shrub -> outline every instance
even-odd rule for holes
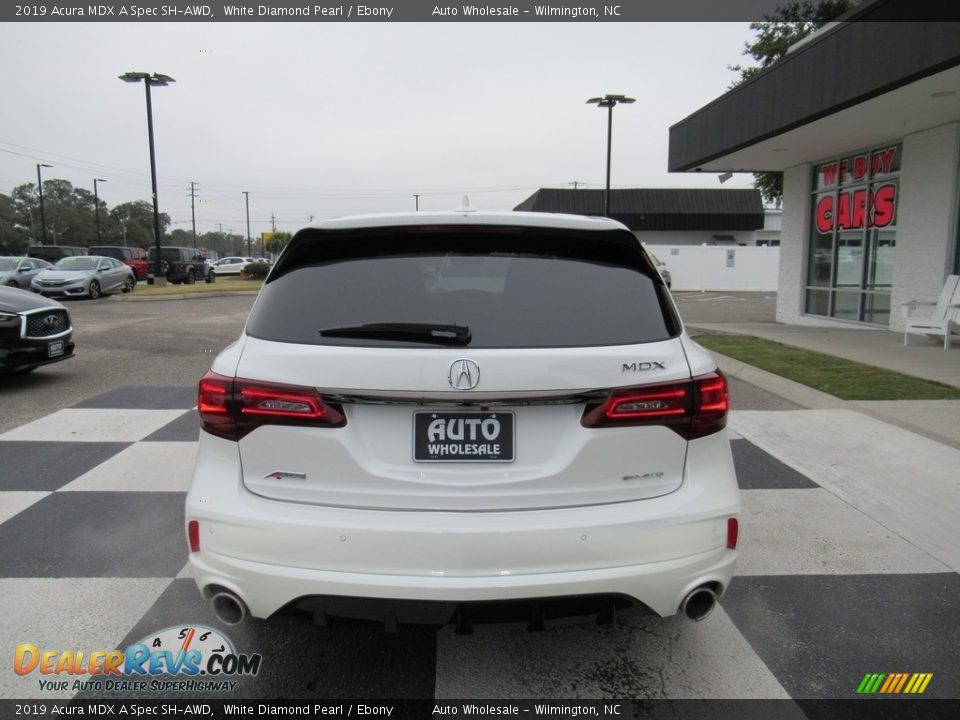
[[[241,276],[247,278],[262,279],[266,277],[271,267],[267,264],[262,262],[256,262],[248,265],[241,271]]]

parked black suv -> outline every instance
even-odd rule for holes
[[[87,255],[86,248],[76,246],[54,245],[35,245],[28,247],[27,256],[41,259],[51,263],[55,263],[64,257],[72,256]]]
[[[204,280],[208,283],[214,282],[215,276],[210,265],[206,262],[203,256],[196,248],[186,247],[162,247],[160,259],[161,271],[168,281],[174,284],[192,284],[198,280]],[[149,253],[151,271],[155,268],[156,248],[150,248]]]

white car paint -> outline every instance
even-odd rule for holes
[[[640,388],[649,407],[660,408],[644,386],[698,383],[717,368],[711,357],[680,326],[673,336],[656,342],[580,347],[450,347],[281,342],[253,336],[250,322],[241,338],[216,358],[210,371],[230,383],[272,383],[307,388],[341,411],[345,424],[333,427],[265,423],[238,439],[202,432],[192,484],[186,503],[191,568],[199,588],[209,597],[224,589],[235,595],[255,617],[267,617],[299,597],[326,596],[453,602],[548,598],[593,594],[626,596],[663,616],[675,614],[688,593],[705,585],[722,594],[731,580],[737,553],[729,533],[740,512],[740,498],[727,435],[720,422],[692,440],[661,424],[586,427],[586,413],[618,388]],[[466,402],[469,408],[514,414],[515,456],[510,462],[414,462],[413,453],[414,412],[448,412]],[[553,229],[588,233],[626,230],[607,219],[519,213],[420,213],[340,219],[317,224],[316,231],[426,226]],[[477,363],[482,380],[473,391],[454,390],[450,377],[463,357]],[[219,419],[216,393],[205,395],[210,418]],[[283,282],[284,260],[281,256],[270,282]],[[650,265],[649,282],[662,282]],[[262,290],[250,318],[265,301]],[[675,312],[668,292],[660,300]],[[598,392],[599,401],[577,400]]]

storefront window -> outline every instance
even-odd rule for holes
[[[888,324],[890,297],[896,241],[896,218],[901,146],[895,145],[842,157],[815,166],[813,208],[808,264],[806,313],[875,324]]]

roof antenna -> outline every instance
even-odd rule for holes
[[[469,213],[476,212],[476,210],[470,206],[469,196],[464,194],[461,204],[455,210],[455,212]]]

